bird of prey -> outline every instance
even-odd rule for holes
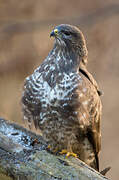
[[[24,119],[28,120],[29,124],[34,123],[35,127],[39,129],[43,137],[50,146],[51,150],[56,150],[62,153],[66,152],[67,156],[71,154],[77,154],[80,159],[90,166],[99,171],[99,162],[98,157],[100,149],[100,141],[101,137],[100,128],[100,122],[102,107],[100,97],[100,92],[97,84],[92,75],[88,72],[86,67],[87,61],[87,55],[88,53],[84,37],[81,31],[76,27],[70,25],[64,24],[55,27],[49,36],[54,37],[55,40],[53,49],[51,50],[46,58],[43,62],[33,73],[33,74],[26,78],[22,98],[22,104]]]

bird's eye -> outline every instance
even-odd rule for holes
[[[66,31],[62,32],[67,36],[70,36],[70,32]]]

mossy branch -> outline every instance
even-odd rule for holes
[[[103,176],[99,173],[94,170],[78,159],[77,158],[69,157],[71,158],[66,158],[62,155],[54,155],[47,151],[46,149],[47,145],[41,136],[37,135],[30,131],[29,131],[21,126],[17,125],[18,124],[11,123],[3,119],[0,119],[0,175],[4,175],[3,174],[7,175],[8,179],[13,178],[11,179],[20,180],[74,180],[106,180],[107,178]],[[38,143],[35,143],[35,142],[37,138]]]

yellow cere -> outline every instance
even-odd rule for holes
[[[58,29],[54,29],[54,33],[57,34],[58,33]]]

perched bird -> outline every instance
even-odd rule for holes
[[[100,128],[100,122],[102,107],[100,97],[100,92],[97,84],[92,75],[88,72],[86,68],[88,51],[87,50],[85,40],[83,35],[81,31],[76,27],[66,24],[62,24],[54,28],[50,35],[50,36],[55,38],[54,46],[47,57],[43,62],[33,73],[33,74],[26,78],[22,98],[22,106],[24,115],[24,119],[28,120],[30,125],[33,121],[36,128],[40,129],[42,135],[49,145],[52,150],[56,150],[62,153],[67,153],[67,156],[77,154],[79,158],[90,166],[99,171],[99,162],[98,157],[100,149],[100,141],[101,137]]]

